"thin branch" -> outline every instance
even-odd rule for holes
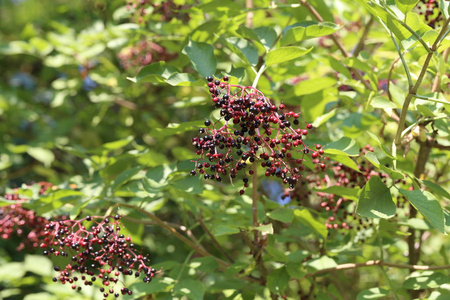
[[[299,0],[302,5],[306,7],[315,18],[320,22],[324,22],[324,20],[321,15],[317,12],[313,6],[305,0]],[[331,33],[330,37],[341,53],[347,58],[352,57],[352,55],[348,53],[342,44],[333,33],[332,35]],[[365,80],[364,79],[360,72],[356,69],[351,67],[348,67],[354,74],[360,82],[364,85],[366,89],[370,90],[372,89],[369,83]]]
[[[410,265],[390,263],[385,262],[378,260],[371,260],[364,263],[350,263],[338,265],[332,268],[323,269],[312,273],[306,274],[305,277],[314,277],[323,274],[335,271],[353,269],[365,267],[378,266],[383,266],[387,267],[400,268],[412,270],[437,270],[450,269],[450,265],[437,266],[415,265]]]
[[[264,63],[260,68],[257,73],[252,85],[252,87],[256,88],[256,87],[261,76],[264,72],[266,69],[266,64]]]
[[[116,98],[115,100],[114,98],[114,103],[118,104],[118,105],[122,106],[131,110],[135,110],[137,109],[137,105],[135,103],[128,101],[124,99]]]
[[[391,38],[393,41],[400,58],[403,66],[404,67],[408,82],[408,87],[410,90],[413,85],[413,81],[407,64],[405,59],[395,38],[391,32]]]
[[[432,92],[438,92],[440,89],[440,77],[442,74],[441,75],[438,69],[437,70],[434,82],[433,81]],[[444,60],[445,63],[447,59],[450,52],[450,48],[446,48],[448,49],[445,49],[443,54]]]
[[[172,233],[176,237],[187,245],[193,249],[199,254],[206,257],[207,256],[213,257],[221,266],[226,268],[230,265],[209,253],[200,246],[195,244],[195,243],[188,239],[177,231],[176,229],[166,222],[160,219],[153,214],[135,206],[125,203],[118,203],[114,206],[122,207],[126,207],[131,208],[145,215],[151,219],[155,224],[166,229]]]
[[[197,219],[197,220],[202,228],[208,236],[216,248],[232,263],[234,263],[234,261],[232,257],[228,254],[218,242],[207,227],[204,223],[202,217],[201,212],[199,216]]]
[[[398,126],[394,142],[397,146],[401,144],[401,134],[405,125],[406,117],[410,103],[413,97],[417,92],[427,71],[429,64],[434,53],[438,49],[439,42],[446,32],[446,28],[448,27],[450,21],[450,17],[444,24],[438,36],[435,41],[431,47],[432,52],[428,53],[423,64],[422,69],[420,73],[414,86],[410,90],[405,99],[402,109]],[[396,157],[396,153],[393,153],[393,156]]]
[[[387,94],[390,101],[393,102],[392,96],[390,92],[390,84],[394,68],[395,68],[396,63],[400,60],[400,56],[396,58],[391,65],[391,66],[388,73],[387,82]]]
[[[249,29],[250,28],[253,26],[253,18],[254,14],[252,10],[253,6],[253,0],[246,0],[246,8],[248,11],[246,17],[246,25]]]
[[[257,190],[258,186],[257,169],[257,165],[255,162],[252,167],[252,171],[253,169],[254,173],[252,176],[252,211],[253,227],[255,227],[254,232],[254,243],[257,244],[259,243],[259,231],[255,228],[258,227],[258,217],[257,213],[258,201],[258,192]]]
[[[373,16],[371,16],[368,22],[365,24],[363,33],[362,34],[358,43],[354,49],[353,54],[354,57],[357,57],[363,49],[364,47],[364,43],[367,38],[369,32],[371,27],[373,24],[374,20]]]

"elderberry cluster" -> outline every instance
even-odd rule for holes
[[[360,156],[354,160],[358,166],[359,172],[341,163],[336,163],[328,168],[332,171],[332,175],[321,178],[316,174],[311,174],[305,178],[309,187],[315,187],[319,189],[325,188],[331,186],[340,186],[348,188],[363,187],[369,181],[372,176],[378,176],[382,179],[388,175],[377,172],[372,164],[368,164]],[[315,193],[319,198],[319,208],[329,213],[327,221],[325,224],[328,229],[352,229],[355,225],[358,230],[369,227],[366,218],[362,218],[354,212],[350,211],[348,206],[354,204],[354,201],[339,195],[318,191]],[[369,144],[359,151],[363,155],[368,152],[373,152],[374,150]],[[305,198],[305,195],[297,194],[290,197],[295,197],[300,200]]]
[[[109,296],[117,297],[121,295],[131,295],[132,291],[123,286],[118,292],[114,287],[125,276],[139,277],[143,274],[143,282],[149,283],[158,271],[148,266],[149,261],[147,257],[136,253],[135,247],[130,238],[120,234],[121,226],[119,214],[112,217],[93,217],[89,216],[81,220],[68,220],[51,222],[45,226],[45,238],[40,247],[44,249],[43,255],[50,255],[67,258],[65,267],[55,266],[54,270],[60,274],[53,278],[53,282],[59,282],[63,284],[70,283],[73,290],[81,290],[83,286],[91,286],[96,281],[101,282],[102,287],[100,289],[105,299]],[[88,228],[84,223],[90,224]]]
[[[205,128],[199,128],[199,136],[192,139],[193,146],[197,149],[196,153],[200,157],[190,175],[203,174],[204,178],[221,181],[223,176],[229,176],[234,179],[240,170],[244,175],[244,187],[248,187],[248,179],[247,174],[253,175],[253,170],[247,170],[249,165],[258,161],[265,170],[266,177],[274,176],[281,178],[282,182],[293,189],[301,176],[301,172],[305,168],[303,164],[306,155],[310,154],[313,160],[321,169],[325,169],[324,159],[321,160],[324,152],[320,144],[315,145],[315,150],[308,148],[304,142],[309,130],[313,128],[312,124],[305,124],[304,128],[300,128],[300,114],[292,111],[287,111],[285,105],[281,104],[277,107],[255,87],[234,85],[229,84],[226,76],[219,80],[209,76],[207,79],[212,101],[220,111],[221,119],[214,123],[209,120],[205,120]],[[244,190],[239,191],[243,194]]]
[[[442,22],[444,21],[444,18],[439,8],[439,1],[435,0],[420,0],[417,4],[415,8],[415,11],[420,15],[424,17],[424,20],[426,24],[433,28],[437,28],[442,26]]]
[[[14,201],[15,203],[11,205],[0,207],[0,237],[3,239],[9,239],[14,236],[24,237],[16,249],[21,250],[27,247],[38,247],[40,242],[44,236],[44,228],[49,222],[46,218],[39,216],[33,211],[23,207],[21,203],[27,200],[20,195],[17,189],[12,193],[8,193],[4,195],[5,200]],[[40,189],[39,194],[44,194],[51,184],[44,182],[39,182]]]

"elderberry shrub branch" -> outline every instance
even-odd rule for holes
[[[308,134],[308,130],[313,128],[312,123],[305,124],[305,128],[300,128],[300,113],[286,110],[286,106],[282,103],[278,107],[260,91],[254,87],[229,84],[227,75],[220,80],[208,75],[207,79],[212,101],[219,110],[221,118],[214,123],[207,119],[204,123],[206,127],[199,129],[199,136],[192,139],[192,143],[201,159],[195,161],[195,168],[191,171],[191,175],[203,174],[204,178],[218,181],[222,181],[222,176],[229,176],[232,180],[241,171],[244,175],[243,180],[245,188],[249,186],[248,175],[254,175],[254,170],[247,170],[248,162],[253,163],[258,161],[265,170],[265,176],[281,178],[282,182],[293,189],[301,177],[301,172],[305,170],[304,161],[306,155],[310,154],[312,161],[323,170],[326,168],[325,161],[329,159],[323,156],[324,152],[320,144],[315,144],[315,149],[311,149],[305,144],[304,139]],[[244,189],[240,189],[240,194],[244,194]]]
[[[131,237],[125,237],[120,231],[122,226],[119,215],[103,217],[88,216],[79,220],[69,220],[53,221],[45,226],[45,239],[39,246],[44,249],[43,255],[67,258],[64,266],[55,266],[54,270],[60,274],[53,278],[53,282],[59,282],[63,284],[69,283],[74,290],[81,290],[83,286],[91,286],[97,281],[101,282],[101,291],[105,300],[109,296],[131,295],[132,291],[123,286],[119,293],[115,287],[118,282],[123,283],[125,276],[133,276],[137,278],[143,275],[143,282],[149,283],[156,274],[160,272],[149,266],[149,259],[136,252],[135,246],[132,242]]]

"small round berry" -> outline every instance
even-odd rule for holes
[[[285,107],[285,105],[283,103],[279,105],[280,110],[281,109],[284,109]]]
[[[208,82],[211,82],[215,79],[211,76],[207,76],[206,79]]]
[[[229,80],[228,76],[225,76],[221,79],[224,81],[228,81]]]
[[[240,195],[242,195],[246,192],[242,189],[239,191]]]
[[[309,124],[308,123],[306,127],[308,128],[306,129],[312,129],[313,127],[314,126],[310,123]]]
[[[211,125],[211,121],[209,120],[207,120],[204,122],[205,126],[210,126]]]

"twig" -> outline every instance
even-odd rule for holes
[[[311,13],[319,22],[324,22],[324,20],[322,16],[318,13],[312,5],[305,0],[299,0],[301,4],[305,6]],[[342,44],[333,33],[332,35],[331,33],[330,37],[341,53],[348,58],[353,56],[347,52]],[[371,90],[372,90],[370,84],[366,81],[358,70],[352,67],[348,67],[354,74],[360,82],[364,85],[366,89]]]
[[[121,207],[126,207],[131,208],[145,215],[150,218],[153,222],[159,226],[164,228],[171,232],[173,235],[193,249],[199,254],[203,256],[208,256],[212,257],[223,267],[229,267],[229,264],[222,260],[213,256],[213,255],[209,253],[199,245],[196,244],[179,233],[176,229],[166,222],[160,219],[153,214],[135,206],[125,203],[118,203],[114,206]]]
[[[442,74],[441,75],[438,69],[437,70],[436,75],[434,80],[432,88],[432,92],[438,92],[439,90],[440,81],[440,77]],[[445,63],[447,59],[450,52],[450,48],[446,48],[448,49],[445,49],[443,54],[444,60]]]
[[[400,145],[402,136],[401,135],[404,125],[405,125],[406,117],[410,103],[413,97],[417,92],[427,71],[429,64],[434,53],[437,49],[442,37],[446,34],[446,29],[450,22],[449,18],[444,24],[435,41],[431,47],[432,51],[428,53],[423,64],[422,69],[420,73],[414,86],[410,90],[405,99],[402,109],[398,126],[394,142],[395,145]],[[393,156],[396,157],[396,153],[393,153]]]
[[[338,265],[332,268],[328,268],[317,271],[313,273],[306,274],[304,277],[314,277],[323,274],[335,271],[353,269],[364,267],[379,266],[383,266],[396,268],[400,268],[412,270],[437,270],[450,269],[450,265],[437,266],[415,265],[410,265],[390,263],[385,262],[378,260],[371,260],[364,263],[350,263]]]
[[[246,0],[246,8],[248,11],[246,17],[246,25],[249,29],[250,28],[253,26],[253,18],[254,14],[252,10],[253,6],[253,0]]]
[[[232,263],[234,263],[234,261],[232,257],[230,256],[229,255],[218,242],[207,227],[204,223],[202,218],[202,214],[200,212],[199,218],[198,216],[197,220],[202,228],[211,240],[215,247]]]
[[[258,227],[258,217],[257,213],[258,201],[258,192],[257,190],[258,186],[257,169],[257,165],[255,162],[252,167],[252,170],[255,172],[252,176],[252,209],[253,227],[255,227],[254,232],[254,243],[257,244],[259,243],[259,231],[255,228]]]
[[[393,71],[397,62],[400,60],[400,56],[396,58],[391,65],[391,66],[388,73],[387,82],[387,93],[388,97],[391,102],[394,102],[392,98],[392,96],[390,92],[390,84],[392,76]]]
[[[358,43],[354,49],[353,54],[354,57],[357,57],[363,49],[364,47],[364,43],[368,35],[370,28],[372,25],[374,21],[374,19],[372,15],[369,20],[365,25],[363,33]]]

